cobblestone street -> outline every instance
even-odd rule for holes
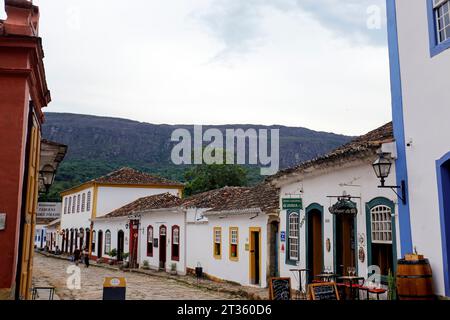
[[[68,290],[66,283],[67,279],[70,275],[66,273],[67,267],[72,264],[67,261],[44,256],[36,253],[34,259],[34,267],[33,282],[34,286],[55,287],[56,291],[56,295],[55,299],[68,300],[101,300],[103,280],[106,277],[125,277],[127,281],[127,300],[163,300],[167,299],[174,300],[215,300],[222,299],[226,300],[239,299],[244,298],[224,293],[211,291],[182,283],[172,279],[106,269],[94,266],[87,268],[80,264],[81,274],[81,290]]]

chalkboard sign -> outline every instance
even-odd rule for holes
[[[291,298],[291,279],[289,278],[271,278],[270,280],[269,291],[270,300],[290,300]]]
[[[309,293],[310,299],[315,300],[340,300],[339,294],[335,283],[334,282],[330,282],[328,283],[323,283],[313,284],[309,285]]]

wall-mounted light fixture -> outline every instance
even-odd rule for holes
[[[406,205],[406,184],[403,179],[400,186],[389,186],[385,185],[385,180],[389,175],[391,170],[392,164],[389,154],[385,153],[380,153],[378,158],[372,165],[376,175],[380,180],[381,184],[378,188],[389,188],[401,199],[403,204]],[[400,189],[400,193],[396,191]]]

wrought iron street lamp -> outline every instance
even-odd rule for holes
[[[400,186],[389,186],[385,185],[386,179],[389,175],[392,167],[392,163],[389,154],[384,153],[380,153],[378,158],[372,165],[376,175],[380,180],[381,184],[378,188],[389,188],[401,199],[403,204],[406,205],[406,184],[403,179]],[[400,194],[396,191],[400,189]]]
[[[48,193],[50,188],[54,181],[56,172],[54,168],[50,165],[47,165],[43,167],[43,169],[39,172],[43,183],[46,189],[46,193]]]

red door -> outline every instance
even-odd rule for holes
[[[138,252],[138,246],[139,224],[139,220],[131,220],[129,224],[130,233],[129,250],[130,254],[129,257],[130,267],[132,268],[136,268],[137,266]]]
[[[166,251],[167,241],[166,243],[167,235],[167,229],[164,225],[160,227],[159,238],[159,251],[160,269],[161,269],[165,270],[166,258]]]

